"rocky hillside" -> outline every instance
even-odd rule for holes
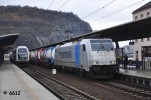
[[[82,21],[79,17],[71,12],[67,13],[55,11],[53,11],[41,9],[34,7],[30,7],[26,6],[22,7],[18,6],[0,6],[0,35],[9,34],[20,33],[20,35],[15,44],[15,46],[21,45],[25,45],[31,49],[50,44],[56,42],[64,40],[70,38],[68,37],[73,37],[93,31],[92,30],[90,26],[87,22]]]

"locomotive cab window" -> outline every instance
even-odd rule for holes
[[[27,53],[27,49],[25,48],[20,48],[19,50],[18,48],[18,53]]]
[[[106,51],[113,50],[113,45],[111,40],[90,40],[92,51],[105,51],[108,50]]]
[[[21,57],[27,57],[28,56],[27,51],[27,49],[25,48],[19,48],[18,51],[18,56]]]

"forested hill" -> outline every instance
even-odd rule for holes
[[[62,12],[48,10],[40,9],[35,7],[23,6],[25,7],[17,6],[0,6],[0,35],[20,33],[20,35],[15,44],[15,46],[21,45],[25,45],[31,49],[31,48],[35,48],[46,45],[56,42],[61,41],[67,39],[69,36],[74,37],[83,34],[85,34],[92,31],[92,30],[89,24],[80,19],[79,17],[71,12],[66,13]]]

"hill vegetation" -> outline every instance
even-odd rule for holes
[[[25,7],[17,6],[0,6],[0,35],[11,34],[20,33],[20,35],[15,44],[15,46],[22,45],[26,45],[30,49],[35,48],[53,43],[67,39],[69,38],[67,37],[74,37],[83,34],[85,34],[92,31],[91,27],[90,26],[87,22],[82,21],[79,17],[71,12],[66,13],[62,12],[46,10],[35,7],[23,6]]]

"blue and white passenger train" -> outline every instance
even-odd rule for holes
[[[54,68],[58,68],[58,67],[69,71],[78,73],[82,76],[83,75],[87,75],[91,77],[98,78],[112,78],[115,74],[119,72],[119,68],[116,63],[116,59],[115,52],[113,49],[113,43],[111,39],[82,39],[82,40],[77,42],[73,42],[67,43],[63,45],[58,45],[55,47],[42,48],[35,50],[30,51],[30,57],[32,62],[34,62],[49,66],[53,66]]]
[[[19,46],[11,52],[10,53],[10,58],[11,62],[15,63],[16,64],[19,66],[26,66],[28,64],[29,60],[29,51],[27,47],[25,46]]]

